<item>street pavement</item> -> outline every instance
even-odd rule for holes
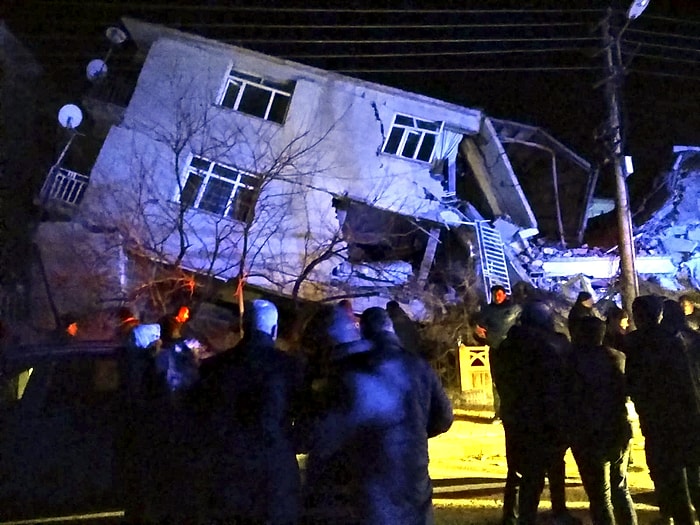
[[[501,497],[507,471],[503,429],[502,425],[491,421],[491,412],[487,410],[455,410],[455,422],[448,432],[430,440],[430,472],[434,486],[434,502],[437,507],[469,507],[480,508],[491,518],[480,523],[495,523],[493,516],[498,516],[502,501]],[[653,486],[645,463],[643,438],[636,427],[633,443],[633,463],[629,475],[630,490],[642,525],[649,523],[658,516],[653,495]],[[582,518],[586,524],[588,503],[573,457],[569,451],[566,457],[566,474],[567,502],[573,513]],[[540,507],[544,511],[551,507],[548,491],[545,487]]]

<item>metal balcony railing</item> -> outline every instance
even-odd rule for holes
[[[63,168],[59,168],[50,173],[42,191],[42,198],[45,203],[60,204],[75,207],[79,205],[82,199],[89,180],[89,176]]]

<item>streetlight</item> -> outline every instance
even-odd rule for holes
[[[621,291],[623,306],[632,320],[631,305],[639,292],[637,276],[635,268],[635,254],[632,222],[630,209],[628,188],[626,183],[627,173],[623,150],[620,111],[621,88],[624,74],[621,57],[620,42],[621,36],[629,23],[640,16],[651,0],[634,0],[626,13],[626,21],[624,26],[616,35],[610,21],[612,12],[609,8],[603,23],[603,31],[607,71],[606,88],[606,95],[609,113],[608,118],[609,132],[616,187],[615,199],[619,237],[618,248],[620,257]]]

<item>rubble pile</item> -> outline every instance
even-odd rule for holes
[[[677,269],[674,282],[661,282],[662,285],[690,286],[700,290],[700,150],[691,150],[679,155],[673,170],[667,174],[665,184],[669,197],[663,206],[656,211],[637,231],[635,238],[637,253],[641,255],[666,255]]]
[[[676,292],[690,288],[700,289],[700,147],[676,149],[677,157],[673,168],[666,176],[661,188],[668,196],[646,222],[635,230],[636,270],[642,280],[652,282],[667,291]],[[575,248],[566,249],[543,238],[536,238],[536,232],[521,229],[507,220],[500,218],[494,222],[494,226],[500,233],[510,260],[522,279],[530,282],[538,288],[573,295],[580,289],[569,285],[578,278],[585,277],[591,287],[601,291],[609,287],[618,274],[619,260],[616,248],[606,250],[585,245]]]

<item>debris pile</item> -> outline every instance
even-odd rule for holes
[[[644,255],[666,255],[677,270],[674,281],[661,282],[665,288],[674,286],[678,289],[689,286],[700,289],[700,148],[677,147],[673,149],[677,155],[673,168],[665,177],[665,187],[668,197],[664,204],[638,229],[635,237],[637,253]]]
[[[675,148],[677,157],[672,170],[666,175],[663,185],[658,188],[657,195],[668,196],[657,210],[635,233],[636,269],[642,280],[647,280],[659,285],[665,290],[675,292],[692,287],[700,290],[700,148],[684,148]],[[578,290],[570,285],[573,277],[584,276],[593,288],[603,292],[611,286],[619,271],[619,258],[615,247],[605,250],[585,244],[579,247],[567,249],[536,236],[536,231],[522,230],[505,219],[498,218],[493,225],[500,233],[510,260],[522,279],[541,289],[575,294]]]

